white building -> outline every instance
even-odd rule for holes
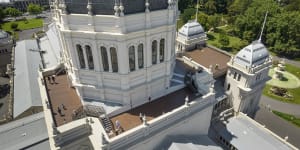
[[[226,89],[229,100],[233,106],[235,112],[243,112],[251,116],[254,116],[256,111],[258,108],[259,101],[261,97],[263,89],[266,82],[271,79],[268,75],[269,70],[272,65],[272,61],[267,49],[261,42],[260,40],[255,41],[238,52],[234,58],[230,60],[227,64],[229,66],[224,87]]]
[[[243,77],[253,81],[254,74],[267,71],[269,67],[269,56],[265,47],[260,43],[253,44],[253,50],[246,54],[248,46],[234,57],[226,78],[226,85],[240,83],[238,87],[231,86],[227,92],[223,87],[224,69],[228,69],[225,64],[219,64],[230,57],[219,49],[216,53],[213,48],[199,50],[195,53],[190,53],[193,57],[179,58],[175,59],[175,47],[177,7],[177,0],[142,0],[138,1],[128,0],[118,0],[114,2],[110,0],[91,0],[87,1],[75,0],[55,1],[54,18],[55,24],[50,25],[50,29],[40,41],[40,48],[39,52],[43,51],[41,59],[45,65],[37,77],[47,130],[49,138],[44,144],[34,146],[45,147],[45,143],[49,143],[50,149],[102,149],[106,150],[123,149],[216,149],[296,149],[295,147],[243,114],[233,112],[243,112],[251,114],[255,108],[256,103],[248,107],[249,101],[243,97],[239,99],[234,96],[241,94],[235,88],[247,89],[245,93],[253,91],[260,91],[267,78],[260,74],[261,84],[257,86],[251,82],[250,86],[244,87],[246,81],[241,83],[232,81],[229,74],[234,71],[241,74],[239,78],[241,82]],[[209,58],[213,56],[224,59],[219,62],[211,62],[217,66],[213,68],[208,64],[199,64],[200,53],[206,53]],[[251,65],[239,62],[238,58],[244,54],[251,60]],[[196,90],[192,91],[183,84],[187,79]],[[66,67],[66,74],[58,71],[62,64]],[[47,78],[51,73],[56,74],[55,81]],[[252,59],[258,54],[259,59]],[[251,66],[250,72],[246,69]],[[97,103],[91,105],[90,101]],[[95,105],[101,103],[102,107]],[[113,111],[108,110],[114,107]],[[238,80],[238,75],[234,78]],[[0,138],[5,136],[0,134]],[[244,135],[249,133],[249,137]]]
[[[163,95],[170,86],[170,82],[175,59],[174,50],[177,9],[176,2],[164,0],[162,1],[155,0],[145,1],[131,1],[129,0],[117,1],[106,0],[102,2],[98,1],[78,1],[74,2],[68,1],[55,1],[54,18],[60,33],[64,49],[64,58],[67,64],[68,73],[73,86],[77,88],[80,95],[83,99],[88,99],[106,101],[117,103],[134,107],[143,103],[150,99],[152,100]]]
[[[177,34],[176,41],[176,51],[177,53],[181,53],[186,51],[193,50],[199,47],[205,47],[206,45],[207,36],[205,32],[203,27],[201,26],[197,20],[190,20],[189,22],[182,26],[179,30]]]

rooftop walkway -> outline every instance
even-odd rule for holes
[[[165,113],[169,112],[178,107],[184,105],[186,96],[188,96],[190,101],[191,101],[196,98],[195,97],[188,88],[184,88],[184,89],[179,90],[155,100],[142,105],[110,118],[111,122],[112,122],[115,129],[116,129],[116,123],[117,119],[119,121],[122,128],[126,131],[138,126],[142,124],[142,122],[139,116],[140,112],[141,113],[146,115],[146,120],[149,121]]]
[[[46,86],[48,94],[48,98],[50,102],[51,112],[52,110],[52,115],[56,124],[56,126],[60,126],[73,120],[72,116],[74,111],[82,108],[82,105],[80,100],[77,94],[75,89],[69,86],[67,75],[60,75],[55,77],[55,82],[54,84],[52,79],[49,81],[46,76],[45,78]],[[58,108],[60,108],[61,112],[62,113],[59,113]]]

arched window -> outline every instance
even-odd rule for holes
[[[111,56],[112,70],[114,72],[118,72],[118,62],[116,48],[112,47],[111,46],[110,51]]]
[[[103,68],[104,71],[109,71],[108,57],[107,53],[106,48],[102,46],[100,49],[101,51],[102,60]]]
[[[144,63],[143,48],[143,44],[139,44],[138,47],[138,64],[139,68],[143,68],[144,67]]]
[[[135,69],[135,47],[134,46],[130,46],[129,49],[129,65],[130,71],[134,71]]]
[[[161,39],[160,42],[160,50],[159,54],[160,62],[163,62],[164,61],[164,57],[165,45],[165,39]]]
[[[155,39],[152,43],[152,64],[156,64],[157,62],[157,42]]]
[[[86,52],[88,63],[88,67],[91,71],[92,70],[94,69],[94,65],[92,51],[90,46],[88,45],[85,46]]]
[[[227,91],[230,90],[230,84],[228,83],[227,87]]]
[[[77,44],[76,47],[78,55],[79,62],[80,68],[85,68],[85,62],[84,57],[83,50],[81,46],[82,45]]]

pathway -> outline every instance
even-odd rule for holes
[[[286,63],[293,65],[300,68],[300,61],[291,60],[286,58],[284,58]],[[272,56],[273,60],[279,60],[279,61],[283,59],[283,58],[276,56]]]
[[[273,99],[266,96],[262,95],[260,102],[260,104],[264,107],[268,105],[270,105],[270,107],[272,110],[276,110],[281,112],[290,114],[294,115],[298,117],[300,117],[300,105],[295,104],[291,103],[287,103],[276,100]]]

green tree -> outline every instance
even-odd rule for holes
[[[208,30],[209,27],[208,22],[208,15],[204,13],[200,12],[198,15],[198,22],[203,26],[205,30]]]
[[[39,5],[33,4],[29,4],[27,8],[28,13],[32,15],[36,15],[40,14],[43,10],[43,8]]]
[[[221,17],[217,14],[209,16],[208,17],[207,21],[209,28],[211,28],[215,29],[219,24],[221,20]]]
[[[208,15],[212,15],[212,14],[216,13],[217,9],[216,10],[216,5],[215,0],[209,0],[205,3],[204,8],[205,6],[205,11]]]
[[[185,23],[192,18],[190,17],[194,15],[196,10],[193,8],[187,8],[189,9],[185,9],[183,13],[183,15],[182,13],[180,17],[183,22],[184,23]]]
[[[243,13],[244,13],[244,12],[250,4],[251,4],[252,0],[234,0],[232,4],[228,7],[228,13],[230,16],[234,16],[239,15]]]
[[[222,45],[222,49],[223,48],[229,45],[229,37],[224,34],[219,34],[219,37],[218,42]]]
[[[17,9],[15,8],[9,7],[5,9],[5,14],[6,14],[10,16],[15,18],[16,20],[16,17],[20,16],[21,14],[22,16],[22,12],[21,12]]]
[[[2,7],[0,7],[0,22],[2,22],[2,21],[5,17],[5,13]]]
[[[12,24],[11,22],[11,30],[12,28],[15,32],[16,31],[18,27],[18,23],[13,22]]]
[[[183,11],[189,7],[191,7],[193,3],[193,0],[179,0],[178,5],[178,9],[182,12]]]

